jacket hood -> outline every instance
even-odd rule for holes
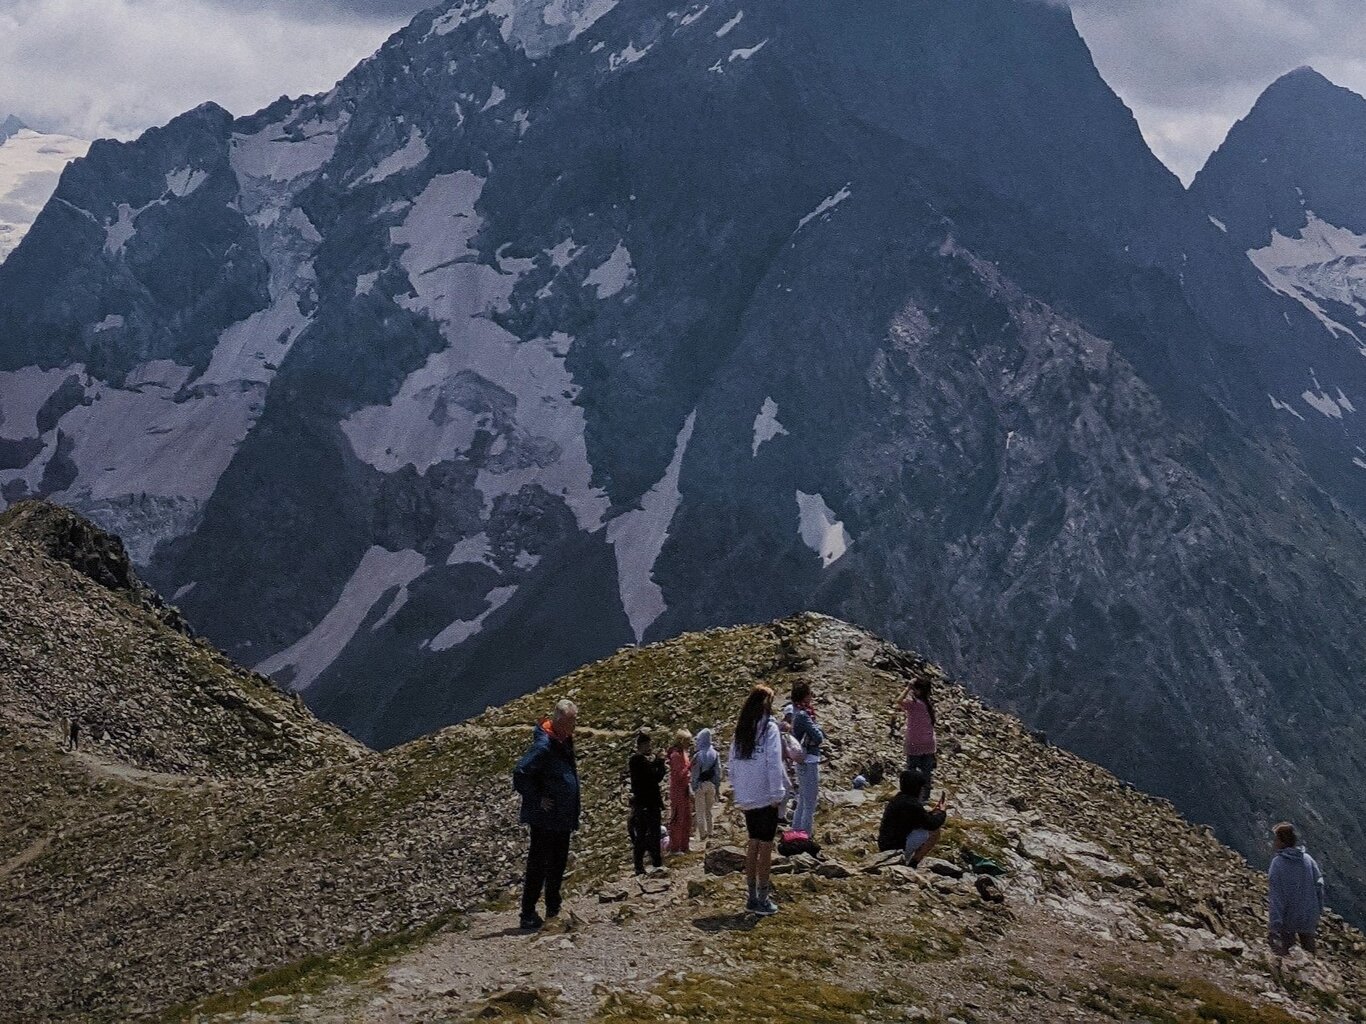
[[[710,728],[705,728],[698,731],[695,737],[696,746],[699,754],[713,750],[713,745],[712,734]]]
[[[1281,850],[1277,852],[1276,857],[1298,862],[1303,861],[1305,854],[1304,848],[1299,847],[1294,847]]]

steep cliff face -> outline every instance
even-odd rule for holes
[[[1366,596],[1366,478],[1350,457],[1366,364],[1303,303],[1265,287],[1257,267],[1146,149],[1132,117],[1099,77],[1065,10],[1013,0],[700,3],[498,3],[450,3],[423,14],[332,90],[241,118],[203,107],[129,145],[102,143],[70,171],[29,237],[0,270],[0,485],[7,500],[46,494],[124,532],[134,559],[204,633],[373,745],[390,745],[467,716],[630,642],[818,606],[916,644],[1040,727],[1241,838],[1296,803],[1322,818],[1324,845],[1357,908],[1366,835],[1347,795],[1366,772],[1356,753],[1366,648],[1354,611]],[[1320,377],[1296,405],[1308,363]]]

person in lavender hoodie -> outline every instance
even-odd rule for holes
[[[1272,846],[1274,853],[1269,870],[1269,906],[1268,939],[1272,952],[1278,959],[1288,954],[1297,941],[1308,954],[1315,954],[1317,928],[1324,904],[1324,879],[1318,865],[1299,843],[1299,838],[1293,825],[1284,822],[1274,826]]]
[[[766,916],[776,913],[778,908],[772,900],[769,881],[773,847],[778,825],[779,807],[785,791],[780,732],[773,718],[773,692],[768,686],[758,685],[753,688],[743,704],[729,753],[728,769],[735,805],[744,812],[748,837],[745,870],[748,894],[746,912]]]
[[[796,765],[797,801],[793,828],[814,837],[814,818],[818,802],[820,769],[826,737],[816,721],[817,717],[811,685],[803,680],[795,683],[791,691],[793,714],[792,734],[801,745],[804,756]]]

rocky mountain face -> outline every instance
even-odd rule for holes
[[[35,132],[12,114],[0,120],[0,262],[4,261],[27,232],[57,186],[61,172],[68,164],[86,153],[89,143],[72,137]]]
[[[1151,156],[1130,113],[1100,78],[1066,10],[1016,0],[684,3],[655,0],[457,0],[425,12],[326,95],[283,101],[244,119],[207,105],[129,144],[100,142],[74,167],[0,276],[0,494],[53,497],[129,537],[131,557],[202,633],[374,746],[389,746],[466,717],[628,643],[818,607],[917,646],[1051,736],[1180,805],[1249,851],[1273,818],[1312,820],[1348,913],[1364,912],[1366,831],[1351,795],[1366,773],[1359,749],[1366,645],[1355,610],[1366,600],[1366,495],[1355,410],[1366,389],[1356,345],[1246,258],[1246,245]]]
[[[35,515],[65,529],[69,521],[31,507],[0,525],[0,795],[15,814],[0,839],[0,1017],[44,1021],[398,1021],[481,1018],[859,1020],[1125,1020],[1157,1012],[1174,1021],[1349,1021],[1366,1019],[1366,939],[1329,912],[1316,961],[1294,956],[1276,979],[1261,956],[1263,876],[1165,803],[1030,735],[1018,720],[987,708],[930,665],[844,623],[819,615],[682,636],[589,665],[540,692],[384,754],[360,750],[265,685],[169,627],[121,587],[105,587],[32,540]],[[668,875],[630,879],[622,773],[635,730],[717,725],[724,747],[739,700],[759,680],[783,692],[800,679],[813,684],[831,746],[819,823],[820,857],[778,858],[781,915],[760,923],[737,914],[743,885],[733,870],[744,823],[725,803],[714,841],[670,862]],[[513,929],[523,840],[508,776],[536,718],[566,694],[581,706],[578,755],[585,796],[584,828],[576,839],[565,922],[534,939]],[[909,678],[924,675],[935,685],[943,757],[937,779],[956,808],[936,860],[913,872],[874,851],[877,822],[891,783],[847,792],[850,777],[876,760],[896,765],[901,743],[886,732],[887,711]],[[117,725],[91,730],[78,752],[62,751],[60,718],[88,712],[96,698],[81,663],[87,651],[103,655],[100,681],[108,706],[136,709],[147,743],[130,745]],[[199,739],[215,722],[257,722],[205,750]],[[1002,869],[989,885],[973,874],[982,856]],[[81,658],[53,660],[55,641]]]

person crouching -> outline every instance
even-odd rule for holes
[[[948,810],[943,795],[933,808],[926,808],[922,795],[926,785],[925,775],[922,771],[907,769],[900,774],[900,790],[887,805],[882,816],[878,839],[879,851],[902,850],[908,865],[915,868],[937,843],[946,820]]]

